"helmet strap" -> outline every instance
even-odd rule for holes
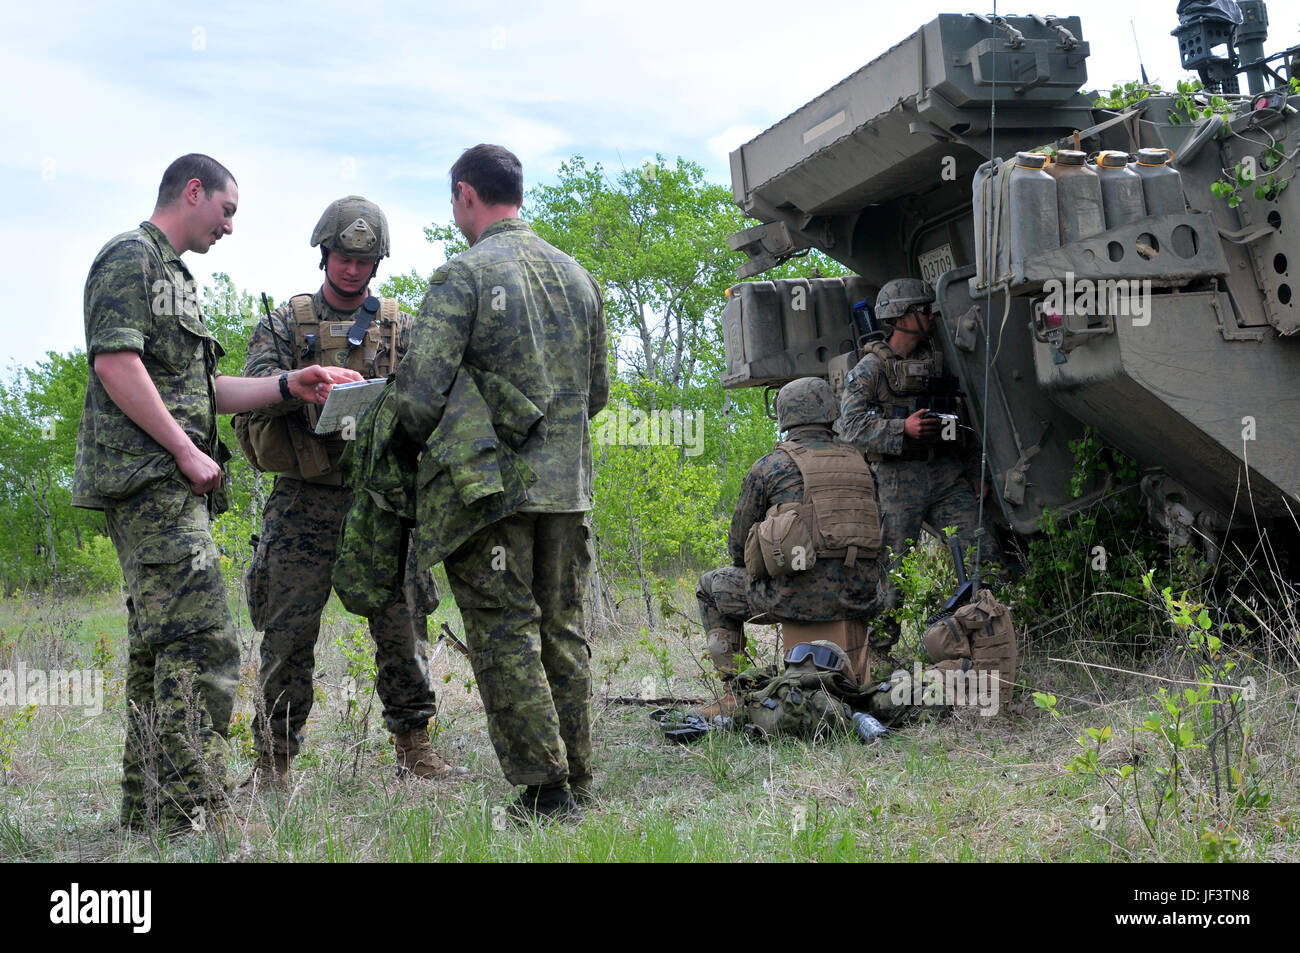
[[[329,254],[329,250],[321,245],[321,257],[319,269],[326,273],[326,282],[339,297],[345,300],[356,296],[341,288],[330,278],[326,267]],[[373,280],[377,274],[381,258],[375,258],[370,277],[367,283],[367,287],[362,290],[363,295],[368,293],[369,281]]]

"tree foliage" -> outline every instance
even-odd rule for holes
[[[0,502],[6,514],[6,531],[0,543],[0,584],[7,594],[23,588],[46,586],[62,575],[75,578],[88,569],[77,556],[87,538],[106,532],[102,516],[71,508],[71,487],[77,435],[88,374],[84,352],[77,350],[65,355],[48,352],[45,359],[25,368],[11,368],[8,381],[0,381]]]

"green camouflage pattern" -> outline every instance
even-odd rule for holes
[[[180,473],[175,458],[116,406],[93,369],[96,354],[129,351],[138,353],[168,412],[201,450],[217,460],[215,380],[217,360],[224,351],[203,322],[193,277],[161,231],[150,222],[114,238],[95,256],[83,294],[89,380],[79,429],[72,497],[73,506],[104,510]]]
[[[428,444],[449,403],[449,396],[462,368],[493,373],[500,380],[473,379],[492,413],[494,439],[509,446],[530,430],[528,440],[519,444],[520,463],[537,476],[519,510],[477,531],[443,561],[463,620],[476,680],[484,702],[490,736],[505,775],[512,784],[537,785],[591,778],[589,650],[583,632],[582,600],[591,558],[583,513],[591,507],[592,466],[589,421],[608,401],[609,381],[606,330],[600,290],[576,261],[537,237],[525,221],[507,217],[486,227],[473,246],[435,272],[411,335],[411,349],[395,373],[396,409],[403,431],[420,447]],[[515,428],[496,412],[515,405],[502,389],[507,384],[545,418]],[[489,501],[497,494],[478,495],[486,484],[472,465],[461,483],[452,482],[460,503]],[[471,420],[455,432],[479,427]]]
[[[225,805],[226,738],[239,678],[239,646],[228,608],[217,549],[211,539],[206,502],[175,480],[137,494],[129,503],[105,510],[108,529],[122,564],[127,597],[129,651],[126,669],[127,734],[124,747],[121,822],[137,829],[149,824],[180,828],[198,816],[198,809],[219,810]]]
[[[838,416],[840,408],[831,385],[822,378],[806,377],[788,383],[780,389],[775,400],[775,407],[779,429],[784,432],[794,426],[819,423],[832,424]]]
[[[539,785],[591,778],[590,692],[590,650],[584,635],[582,600],[591,558],[587,530],[582,513],[546,514],[521,512],[507,517],[474,535],[445,561],[449,583],[464,623],[475,679],[487,717],[489,735],[507,781],[517,785]]]
[[[489,225],[470,248],[435,271],[411,336],[411,348],[395,372],[397,411],[403,428],[418,445],[425,445],[441,417],[458,370],[463,364],[500,375],[545,415],[532,439],[522,446],[520,457],[537,477],[521,510],[529,512],[577,512],[591,509],[592,461],[589,419],[607,404],[609,387],[606,327],[600,292],[589,274],[574,260],[536,236],[526,221],[507,217]]]
[[[310,247],[322,246],[329,250],[357,258],[382,258],[390,254],[389,228],[386,217],[380,207],[361,196],[351,195],[331,202],[313,230]]]
[[[341,526],[352,502],[352,490],[280,476],[265,508],[260,546],[268,595],[265,633],[261,645],[260,681],[269,726],[257,725],[256,737],[258,749],[295,756],[300,748],[302,732],[313,705],[312,679],[322,611],[328,600]],[[413,615],[405,597],[394,600],[386,610],[367,619],[376,648],[377,675],[375,687],[384,707],[384,723],[392,733],[424,727],[435,712],[435,696],[429,682],[426,659],[427,621],[423,614]]]
[[[745,476],[729,530],[728,549],[734,565],[702,574],[697,597],[705,633],[727,632],[730,644],[709,652],[716,664],[724,657],[745,650],[744,620],[764,613],[781,620],[809,622],[870,617],[877,613],[877,591],[881,560],[858,559],[852,569],[841,559],[822,557],[804,571],[776,578],[754,579],[744,569],[744,547],[750,528],[764,519],[769,508],[777,504],[803,502],[803,480],[797,465],[786,452],[776,449],[756,461]],[[812,450],[831,448],[836,442],[829,425],[799,425],[790,430],[786,439]]]
[[[542,412],[504,377],[464,365],[457,374],[441,418],[429,440],[419,461],[417,501],[419,566],[430,568],[481,529],[519,510],[528,498],[528,489],[538,478],[517,453],[542,420]]]
[[[842,672],[828,672],[817,669],[810,660],[787,666],[781,673],[773,675],[771,670],[750,669],[736,678],[732,689],[740,696],[740,703],[731,714],[731,726],[762,739],[780,736],[801,738],[812,741],[851,732],[853,707],[866,707],[868,695],[862,691]]]
[[[889,281],[878,292],[873,309],[874,315],[878,321],[892,322],[905,314],[908,308],[918,304],[933,303],[936,299],[929,284],[921,279],[902,278]]]
[[[391,379],[357,423],[356,437],[342,461],[353,494],[351,504],[344,519],[332,573],[334,588],[347,609],[365,617],[383,612],[402,592],[406,567],[402,552],[410,545],[408,527],[414,524],[416,513],[416,485],[418,449],[399,432],[393,406],[393,384]]]

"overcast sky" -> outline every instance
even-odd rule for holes
[[[205,256],[187,254],[188,266],[203,283],[216,271],[228,272],[238,287],[280,299],[319,287],[318,254],[307,242],[324,205],[347,193],[361,193],[384,207],[393,228],[393,255],[379,272],[431,271],[441,258],[422,236],[423,225],[450,220],[446,171],[463,148],[481,141],[502,143],[522,157],[527,185],[552,180],[561,161],[578,153],[612,168],[638,166],[656,153],[698,160],[714,181],[729,183],[727,153],[944,12],[969,12],[959,4],[934,0],[777,3],[762,0],[444,4],[434,2],[172,3],[26,3],[9,6],[0,51],[7,78],[0,109],[6,143],[0,161],[6,195],[0,211],[0,255],[4,281],[21,303],[4,319],[6,353],[20,363],[83,345],[82,290],[91,259],[106,240],[148,218],[163,168],[182,152],[206,152],[230,167],[239,181],[240,203],[234,230]],[[1000,13],[1078,13],[1090,45],[1089,87],[1102,88],[1138,75],[1132,20],[1150,79],[1169,85],[1182,77],[1172,30],[1176,1],[1082,0],[1048,10],[999,5]],[[1297,41],[1300,0],[1270,0],[1270,52]]]

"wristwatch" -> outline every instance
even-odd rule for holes
[[[289,372],[283,372],[279,378],[279,387],[281,395],[283,401],[288,401],[293,398],[288,385]]]

